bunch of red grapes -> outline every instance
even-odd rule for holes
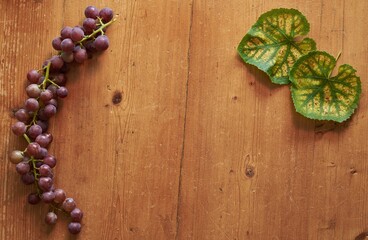
[[[67,196],[64,190],[54,186],[54,176],[53,169],[56,164],[56,158],[48,152],[48,147],[53,140],[52,135],[47,132],[49,123],[49,119],[55,115],[58,109],[58,100],[67,97],[68,91],[65,86],[67,82],[66,72],[69,70],[68,65],[75,62],[82,63],[94,53],[106,50],[109,46],[109,40],[105,33],[107,27],[116,20],[113,17],[113,11],[109,8],[104,8],[100,10],[93,6],[88,6],[84,12],[86,17],[82,26],[70,27],[65,27],[61,30],[60,37],[55,38],[52,42],[53,47],[59,53],[46,60],[40,70],[32,70],[28,72],[27,77],[29,84],[26,88],[26,92],[29,98],[24,103],[23,107],[19,108],[14,114],[17,121],[11,128],[14,134],[24,138],[28,144],[25,150],[16,150],[12,151],[10,159],[12,163],[16,164],[16,170],[21,176],[22,182],[27,185],[34,185],[35,191],[28,195],[28,203],[35,205],[42,201],[51,207],[45,218],[46,223],[52,225],[56,223],[57,219],[57,212],[65,213],[70,216],[71,221],[68,226],[69,233],[78,234],[81,230],[81,221],[83,217],[83,212],[77,207],[73,198]]]

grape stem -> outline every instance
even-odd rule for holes
[[[49,79],[46,79],[48,80],[46,81],[50,83],[58,88],[60,88],[60,86],[53,81]]]
[[[337,56],[336,58],[336,62],[335,60],[336,64],[337,62],[341,56],[342,52],[340,51]],[[331,72],[329,74],[328,78],[330,78],[332,74],[332,69]]]
[[[41,194],[41,191],[38,185],[38,179],[39,173],[37,173],[37,169],[36,165],[37,159],[36,159],[33,157],[31,157],[30,160],[32,164],[33,169],[33,173],[35,180],[34,184],[35,184],[36,189],[37,193],[40,197]]]
[[[67,215],[68,217],[69,215],[70,214],[63,209],[59,207],[54,203],[51,203],[50,206],[51,207],[53,212],[55,212],[55,210],[59,211]]]
[[[102,33],[100,34],[104,35],[104,33],[103,29],[107,27],[117,20],[116,18],[115,18],[110,21],[106,23],[103,23],[101,19],[102,18],[98,18],[100,24],[99,28],[94,31],[89,35],[85,36],[82,40],[78,41],[77,44],[83,45],[83,43],[84,41],[92,39],[96,35],[99,33]]]
[[[42,89],[45,90],[47,81],[48,81],[50,71],[51,61],[47,64],[46,69],[45,78],[42,83]]]
[[[38,169],[36,166],[36,159],[33,158],[35,157],[31,157],[30,161],[31,161],[33,168],[33,173],[36,180],[38,180],[38,177],[39,175],[36,170]]]
[[[27,134],[23,134],[23,136],[28,143],[31,143],[31,141]]]
[[[37,110],[34,114],[31,122],[28,126],[29,128],[30,126],[35,124],[37,119],[37,115],[39,111],[39,109],[37,109]]]

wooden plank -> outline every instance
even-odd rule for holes
[[[54,135],[54,142],[50,151],[56,155],[59,161],[56,171],[57,186],[63,187],[85,212],[83,232],[78,239],[171,239],[176,235],[179,174],[183,140],[187,74],[187,61],[191,5],[189,1],[157,1],[153,2],[125,1],[112,1],[108,3],[100,1],[94,4],[99,7],[108,5],[119,14],[118,20],[108,31],[111,45],[109,50],[93,58],[83,65],[73,68],[69,75],[69,97],[64,100],[60,111],[52,123],[51,131]],[[92,2],[86,1],[15,1],[9,6],[1,4],[2,10],[7,13],[0,18],[6,29],[0,40],[9,44],[2,46],[2,63],[10,69],[2,71],[2,91],[7,97],[1,95],[4,105],[1,110],[3,118],[1,132],[7,139],[1,142],[1,153],[16,146],[16,138],[10,135],[9,127],[14,120],[10,118],[9,108],[19,105],[25,97],[24,89],[25,75],[28,69],[39,66],[52,51],[50,42],[59,32],[63,25],[75,25],[83,20],[83,10]],[[29,206],[24,202],[30,188],[20,186],[15,172],[5,154],[2,159],[5,163],[1,167],[0,201],[5,203],[2,210],[0,233],[1,239],[67,239],[69,235],[66,228],[68,222],[65,217],[51,230],[42,221],[47,208],[38,206]],[[116,92],[123,94],[121,103],[113,105],[112,100]],[[16,70],[17,76],[12,78]]]
[[[70,116],[69,123],[65,123],[65,128],[70,130],[68,136],[75,137],[75,127],[70,123],[79,122],[80,115],[85,115],[82,119],[94,119],[79,125],[87,133],[85,140],[94,139],[93,145],[75,142],[74,146],[70,147],[63,143],[61,148],[56,151],[61,153],[68,151],[68,156],[73,156],[80,149],[86,148],[90,150],[81,154],[80,159],[86,159],[100,155],[95,164],[87,167],[80,173],[88,190],[93,187],[100,196],[97,204],[105,209],[92,216],[85,229],[87,236],[92,236],[98,239],[146,239],[153,235],[160,239],[169,239],[175,235],[179,174],[183,137],[185,97],[186,92],[187,60],[189,29],[189,6],[187,2],[153,2],[143,4],[137,1],[132,1],[125,4],[121,1],[110,6],[121,14],[118,24],[112,26],[108,33],[111,37],[111,50],[91,63],[90,69],[79,72],[77,77],[95,83],[89,87],[90,91],[82,92],[88,95],[77,95],[70,102],[78,102],[85,98],[89,99],[84,108],[79,109],[74,117]],[[87,209],[95,209],[96,203],[90,200],[90,194],[83,194],[80,199]],[[123,100],[117,107],[110,103],[115,91],[122,91]],[[73,162],[67,162],[60,171],[72,169]],[[79,187],[72,187],[76,184],[70,181],[67,186],[77,193]],[[75,89],[83,88],[85,83],[79,81],[75,83]],[[75,111],[74,103],[62,113]],[[89,131],[96,125],[102,127],[95,132]],[[70,1],[66,8],[71,10],[75,3]],[[85,1],[81,6],[85,6],[89,3]],[[58,123],[63,124],[63,116]],[[74,22],[79,20],[75,17]],[[67,175],[63,179],[67,180]]]
[[[357,68],[363,82],[367,75],[366,58],[367,46],[364,36],[368,34],[363,9],[367,9],[367,2],[359,1],[284,1],[195,1],[193,13],[190,53],[190,71],[184,159],[183,163],[179,217],[179,239],[327,239],[353,239],[367,229],[368,212],[366,208],[368,167],[367,163],[366,108],[367,99],[363,96],[358,111],[348,123],[337,125],[304,119],[293,110],[288,87],[273,86],[267,77],[255,68],[244,64],[236,55],[236,47],[245,33],[263,12],[280,7],[294,7],[305,13],[311,24],[311,37],[316,39],[318,48],[336,55],[341,50],[343,55],[338,63],[350,63]]]
[[[56,183],[68,192],[85,212],[84,230],[78,239],[279,239],[338,239],[363,239],[364,231],[368,231],[367,188],[368,168],[366,160],[368,154],[365,88],[364,81],[368,75],[366,34],[368,21],[365,17],[366,1],[327,0],[265,1],[252,0],[212,1],[177,1],[69,1],[18,1],[0,2],[1,49],[0,74],[0,135],[4,136],[0,144],[0,200],[1,204],[0,239],[72,239],[66,229],[68,221],[64,216],[54,228],[49,228],[42,222],[47,209],[46,205],[30,206],[24,201],[31,188],[19,184],[19,179],[8,159],[10,150],[26,146],[10,134],[12,110],[24,101],[25,74],[29,69],[40,66],[53,52],[49,43],[59,32],[62,26],[80,23],[85,5],[110,6],[119,14],[119,20],[107,31],[112,46],[109,50],[81,66],[73,68],[69,75],[70,96],[63,102],[61,110],[51,124],[55,140],[50,150],[58,157]],[[247,30],[263,12],[278,7],[292,7],[304,12],[311,24],[310,36],[317,40],[318,48],[334,55],[342,51],[339,63],[349,63],[356,67],[363,82],[363,92],[360,107],[351,120],[339,125],[308,120],[294,112],[288,87],[271,85],[268,77],[255,68],[244,64],[236,54],[237,45]],[[112,100],[116,93],[122,93],[122,102],[113,105]]]

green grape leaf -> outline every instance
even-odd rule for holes
[[[238,47],[238,52],[243,60],[247,63],[255,66],[267,73],[273,83],[282,84],[289,84],[289,70],[299,57],[311,51],[316,49],[316,45],[315,41],[309,38],[305,38],[301,41],[296,40],[297,37],[304,36],[309,32],[310,25],[304,15],[297,10],[293,9],[275,9],[261,15],[257,21],[243,38]]]
[[[340,66],[336,76],[331,77],[332,72],[336,65],[336,59],[325,52],[314,51],[303,56],[296,61],[290,72],[291,89],[292,97],[296,111],[309,118],[320,120],[330,120],[342,122],[349,118],[357,107],[361,91],[361,84],[360,79],[356,74],[356,70],[349,65],[345,64]]]

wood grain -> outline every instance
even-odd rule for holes
[[[13,111],[25,101],[25,76],[28,70],[41,66],[44,60],[53,54],[50,43],[63,26],[80,24],[86,5],[109,6],[119,15],[118,20],[108,31],[111,45],[108,51],[94,57],[81,66],[73,66],[68,76],[70,95],[63,101],[60,111],[52,121],[50,130],[55,138],[50,150],[57,157],[56,184],[66,190],[84,211],[83,231],[76,239],[176,239],[327,240],[363,239],[368,229],[368,156],[366,80],[368,76],[367,17],[368,2],[355,0],[258,1],[254,0],[208,1],[187,0],[181,1],[127,1],[14,0],[0,2],[0,46],[1,50],[0,73],[0,133],[2,137],[0,143],[0,239],[75,239],[66,230],[68,219],[61,216],[57,225],[51,229],[42,222],[48,208],[44,204],[29,207],[25,199],[32,188],[21,184],[12,164],[7,160],[12,149],[25,148],[25,143],[11,134],[10,127],[14,122]],[[297,114],[293,108],[288,87],[272,85],[267,76],[255,68],[243,63],[236,53],[236,47],[247,30],[263,12],[279,7],[296,8],[305,14],[311,25],[310,37],[316,40],[318,48],[334,55],[343,52],[338,64],[348,63],[354,66],[362,80],[363,90],[360,106],[352,119],[342,124],[309,120]],[[114,97],[121,94],[121,102],[114,104]]]

